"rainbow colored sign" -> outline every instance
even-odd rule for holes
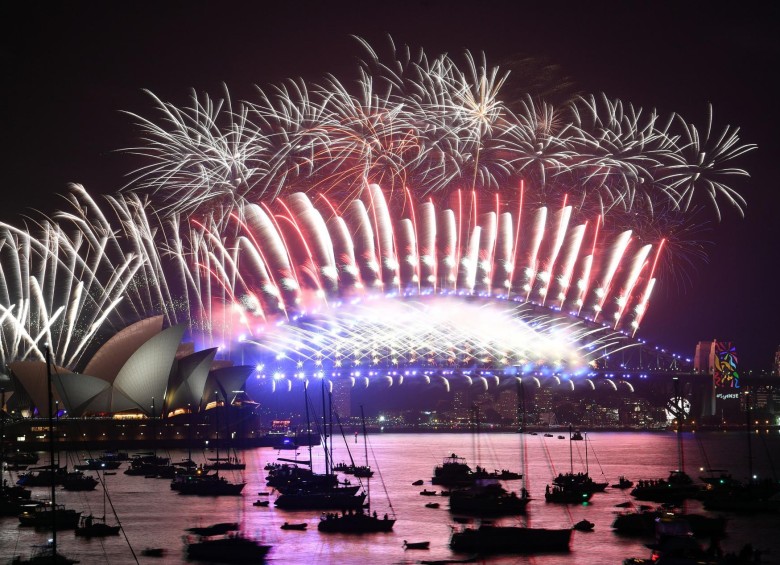
[[[737,370],[737,365],[738,359],[735,347],[731,342],[724,342],[716,341],[715,346],[714,372],[713,375],[715,388],[739,388],[739,376]]]

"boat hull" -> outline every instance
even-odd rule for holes
[[[453,551],[479,554],[500,553],[518,554],[523,553],[568,552],[572,529],[556,529],[490,526],[483,525],[478,528],[466,528],[461,531],[452,533],[450,547]]]
[[[315,509],[313,510],[336,509],[350,509],[354,510],[362,508],[366,495],[362,494],[355,495],[351,494],[315,493],[306,493],[302,494],[283,494],[278,497],[275,502],[275,506],[281,509],[302,510]]]
[[[25,512],[18,516],[20,526],[31,527],[38,529],[51,529],[56,526],[57,531],[77,528],[81,516],[81,512],[68,509],[64,509],[58,508],[53,514],[50,508],[39,507],[30,512]]]
[[[115,526],[111,526],[104,523],[95,523],[91,526],[77,527],[75,530],[75,535],[81,537],[85,537],[89,538],[94,537],[103,537],[119,535],[120,527],[119,525]]]
[[[181,484],[178,489],[179,494],[184,495],[211,496],[240,496],[246,483],[233,483],[218,481],[194,481]]]
[[[396,520],[386,517],[380,518],[362,513],[358,513],[352,514],[348,513],[342,515],[328,514],[321,519],[318,525],[318,530],[327,533],[355,533],[357,534],[368,533],[391,532]]]
[[[253,540],[240,537],[226,537],[228,538],[211,539],[188,543],[186,550],[188,559],[221,563],[257,563],[263,561],[272,546],[262,545]]]

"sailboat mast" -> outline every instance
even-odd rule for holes
[[[589,466],[588,451],[588,447],[587,432],[584,432],[585,453],[586,457],[585,459],[586,465],[586,475],[590,474],[589,473]]]
[[[569,437],[570,443],[569,441],[570,453],[570,473],[573,474],[573,457],[572,436],[572,427],[570,424],[569,429]]]
[[[5,388],[0,388],[0,494],[5,491],[4,477],[5,469],[5,441],[4,437],[5,425],[5,415],[4,411],[5,405]]]
[[[367,468],[369,465],[368,459],[367,444],[367,433],[366,429],[364,413],[363,407],[361,404],[361,412],[362,430],[364,442],[364,447],[366,466]]]
[[[673,378],[674,386],[677,423],[677,436],[678,459],[679,471],[684,472],[684,455],[682,438],[683,432],[683,422],[685,414],[682,395],[680,389],[680,384],[678,376]]]
[[[322,441],[325,458],[325,474],[330,475],[328,440],[327,425],[326,410],[325,389],[324,378],[321,383],[321,387],[322,409],[323,413],[322,418],[323,422],[322,437]]]
[[[333,438],[334,434],[333,425],[333,413],[332,396],[332,392],[329,390],[327,395],[328,399],[328,410],[329,424],[330,446],[330,466],[333,470],[333,455],[334,451],[333,446]]]
[[[105,468],[103,471],[102,481],[103,493],[103,514],[102,518],[105,523],[106,511],[106,499]]]
[[[157,443],[156,439],[157,435],[155,419],[155,400],[152,396],[152,403],[151,407],[152,411],[151,415],[152,433],[152,441],[153,447],[154,461],[155,467],[157,464]]]
[[[220,464],[219,455],[219,434],[218,411],[218,403],[219,395],[218,391],[215,391],[215,434],[216,464],[215,473],[218,478],[219,476],[219,462]]]
[[[369,467],[367,448],[367,437],[364,412],[363,406],[361,403],[361,414],[362,430],[364,442],[365,460],[366,469]],[[370,515],[371,513],[370,478],[371,477],[367,477],[367,514]]]
[[[56,559],[57,551],[56,503],[55,496],[56,491],[55,486],[56,481],[55,460],[53,402],[50,350],[47,345],[45,352],[47,375],[48,406],[49,416],[48,414],[49,434],[50,457],[51,477],[51,499],[52,511],[51,515],[52,529],[52,551],[53,559]]]
[[[481,463],[481,438],[480,417],[479,406],[475,403],[473,407],[474,409],[474,416],[476,436],[475,443],[476,441],[476,448],[475,461]]]
[[[225,410],[225,426],[226,428],[225,439],[226,446],[225,451],[229,454],[226,456],[226,460],[229,460],[231,451],[231,439],[230,420],[230,416],[229,412],[231,403],[227,401],[227,396],[224,400]],[[231,395],[233,394],[231,391]]]
[[[309,455],[309,463],[310,469],[312,466],[312,452],[311,431],[311,427],[309,411],[308,392],[308,380],[304,384],[304,395],[305,405],[307,433],[307,439]]]
[[[525,438],[526,410],[524,386],[522,380],[517,383],[518,405],[520,412],[520,460],[521,498],[527,498],[527,475],[525,449],[526,447]]]
[[[747,445],[748,449],[748,465],[749,469],[748,482],[749,486],[753,484],[753,458],[752,453],[751,430],[750,394],[748,390],[745,393],[746,417]]]
[[[193,421],[192,409],[190,404],[188,404],[188,461],[192,463],[192,437]]]

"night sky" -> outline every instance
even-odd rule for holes
[[[362,50],[352,35],[359,35],[386,54],[389,34],[396,44],[422,48],[432,57],[447,52],[458,60],[465,50],[485,53],[490,64],[513,70],[507,96],[530,90],[555,97],[599,92],[665,115],[675,112],[703,128],[710,102],[714,105],[716,129],[739,125],[742,141],[760,146],[736,163],[752,174],[735,184],[748,201],[745,219],[724,204],[722,221],[710,223],[709,261],[657,287],[639,336],[689,356],[699,340],[721,339],[735,342],[743,368],[767,369],[780,342],[779,228],[780,192],[777,185],[780,47],[780,8],[773,2],[718,3],[710,2],[626,2],[528,3],[544,7],[523,7],[524,2],[448,2],[432,0],[373,3],[330,2],[62,2],[58,4],[5,2],[0,10],[2,73],[2,221],[17,223],[32,208],[52,212],[69,182],[81,182],[92,194],[113,192],[122,187],[138,162],[116,150],[137,144],[138,129],[122,110],[152,116],[152,103],[143,88],[179,106],[187,105],[192,89],[219,98],[224,82],[234,100],[253,99],[255,85],[265,87],[291,77],[315,81],[330,73],[346,80],[354,77]]]

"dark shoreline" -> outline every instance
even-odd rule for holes
[[[217,436],[209,434],[199,434],[193,438],[174,427],[162,425],[156,440],[139,437],[123,437],[125,433],[133,435],[125,424],[120,428],[126,431],[117,433],[110,419],[80,419],[76,420],[60,420],[57,425],[61,434],[56,441],[58,449],[76,449],[100,451],[119,451],[162,449],[210,448],[209,443],[217,441]],[[269,447],[284,451],[291,451],[308,445],[305,434],[293,434],[253,432],[247,435],[235,437],[228,442],[220,439],[220,446],[238,449],[249,449],[261,447]],[[7,425],[4,441],[7,450],[36,451],[48,449],[47,433],[41,433],[39,420],[26,420]],[[462,426],[426,428],[418,426],[411,427],[368,425],[367,429],[369,434],[445,434],[449,433],[474,434],[474,428]],[[572,428],[582,432],[643,433],[673,433],[674,429],[652,429],[621,427],[602,427],[598,428]],[[684,429],[685,432],[746,433],[746,426],[698,426]],[[555,437],[561,436],[568,439],[569,427],[554,428],[529,426],[524,433],[537,435],[550,434]],[[495,427],[481,426],[479,434],[520,434],[514,427]],[[778,432],[778,426],[763,426],[756,433]],[[312,433],[310,442],[313,446],[319,444],[319,437]],[[354,426],[345,426],[345,433],[351,434],[355,432]],[[80,433],[68,433],[63,431],[77,426]]]

